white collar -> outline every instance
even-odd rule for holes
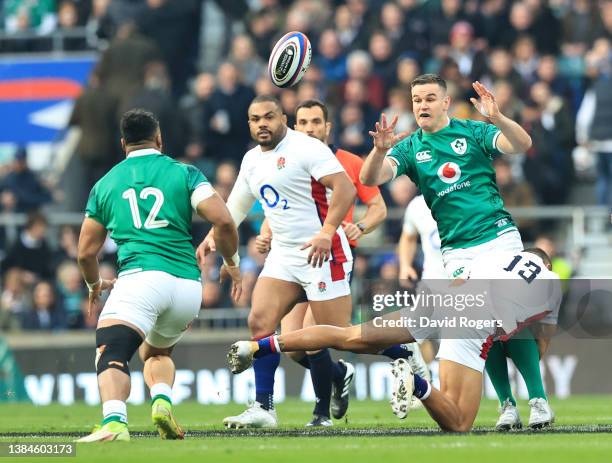
[[[131,152],[127,155],[127,158],[137,157],[142,156],[158,154],[161,154],[160,150],[149,148],[147,149],[143,149],[135,150]]]

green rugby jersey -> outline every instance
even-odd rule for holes
[[[110,233],[118,248],[119,274],[150,270],[159,270],[181,278],[200,280],[200,274],[191,240],[191,228],[192,216],[191,195],[196,188],[209,183],[205,176],[195,167],[178,162],[154,150],[147,149],[133,152],[96,183],[91,192],[86,207],[86,216],[100,222]]]
[[[394,160],[397,165],[397,175],[405,174],[418,186],[437,223],[443,249],[471,247],[491,240],[504,233],[516,228],[511,216],[504,208],[504,204],[497,187],[492,160],[501,154],[496,147],[496,139],[501,132],[496,126],[482,122],[452,118],[446,127],[434,133],[428,133],[419,129],[393,147],[388,156]]]

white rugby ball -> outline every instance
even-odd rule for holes
[[[286,34],[277,42],[272,51],[269,59],[268,70],[271,79],[274,85],[283,88],[292,86],[300,81],[310,64],[312,51],[310,42],[305,34],[297,31],[293,31]]]

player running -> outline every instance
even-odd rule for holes
[[[309,302],[315,323],[347,327],[350,323],[351,305],[349,274],[352,268],[352,256],[348,240],[341,226],[343,219],[354,202],[355,188],[329,147],[317,139],[288,128],[279,102],[271,96],[259,96],[253,100],[248,110],[248,120],[251,136],[259,144],[244,156],[236,182],[227,202],[227,206],[237,226],[243,221],[255,201],[259,199],[272,232],[271,249],[254,289],[248,323],[253,339],[268,338],[276,329],[282,318],[305,296]],[[277,427],[277,418],[273,400],[274,375],[280,361],[280,353],[275,353],[254,363],[257,401],[242,414],[225,418],[223,423],[229,427]],[[328,354],[310,364],[312,370],[328,372],[334,367]],[[207,237],[197,250],[200,258],[214,248],[215,244]]]
[[[492,93],[482,83],[476,82],[472,86],[480,98],[471,100],[476,109],[493,123],[448,118],[450,99],[446,91],[446,82],[436,74],[426,74],[418,77],[411,83],[413,110],[419,129],[404,140],[407,134],[393,135],[394,123],[388,126],[383,114],[382,121],[371,134],[374,139],[374,148],[365,161],[360,180],[369,185],[380,185],[400,175],[408,175],[420,189],[439,229],[443,262],[449,278],[469,278],[472,260],[477,256],[497,250],[520,251],[523,247],[520,234],[510,215],[505,209],[496,184],[492,160],[499,155],[525,152],[531,145],[531,138],[520,125],[502,114]],[[505,395],[499,385],[508,382],[505,350],[509,353],[526,382],[530,396],[530,425],[537,426],[550,423],[554,416],[547,401],[539,368],[539,353],[534,339],[514,339],[507,343],[496,343],[490,350],[487,371],[500,396]],[[452,373],[457,364],[462,364],[462,359],[452,352],[460,352],[464,340],[445,340],[441,344],[438,356],[442,359],[439,371]],[[458,382],[454,393],[459,395],[468,382]],[[517,418],[509,427],[518,427],[520,422],[517,413],[509,415]],[[503,408],[502,419],[513,405],[509,403]]]
[[[391,404],[394,412],[400,418],[406,418],[410,401],[413,396],[420,399],[432,418],[436,421],[442,430],[454,432],[466,432],[471,429],[479,408],[482,392],[482,375],[488,350],[496,339],[507,340],[525,326],[532,325],[540,338],[543,354],[555,329],[561,297],[558,276],[550,271],[551,265],[549,257],[541,249],[533,248],[518,252],[496,251],[473,258],[472,279],[459,281],[463,286],[441,288],[444,292],[467,295],[483,294],[483,286],[490,295],[479,320],[487,323],[483,328],[468,328],[461,331],[460,342],[451,346],[457,351],[450,351],[449,344],[441,345],[440,390],[436,389],[418,374],[413,373],[406,359],[392,361],[392,373],[395,377]],[[357,352],[374,352],[384,346],[426,338],[448,339],[451,332],[417,325],[413,329],[408,321],[400,325],[388,323],[414,319],[413,311],[409,308],[390,315],[364,324],[350,327],[315,326],[257,341],[240,341],[232,345],[228,357],[230,367],[235,374],[248,368],[254,358],[259,360],[276,351],[283,352],[318,349],[326,347]],[[432,312],[429,320],[448,320],[448,308]],[[449,357],[461,359],[449,367],[442,367]]]
[[[76,442],[129,441],[126,401],[130,393],[130,373],[128,363],[137,349],[144,364],[143,376],[152,396],[152,419],[162,439],[182,439],[184,434],[173,415],[171,397],[176,368],[170,356],[174,347],[200,311],[202,290],[201,276],[191,241],[192,210],[211,223],[218,248],[225,261],[222,273],[233,278],[232,295],[236,300],[240,295],[241,285],[237,254],[238,238],[236,227],[224,203],[201,172],[194,167],[177,162],[162,153],[162,139],[158,121],[153,114],[137,108],[124,114],[121,120],[121,143],[127,157],[96,183],[90,194],[78,244],[78,262],[89,291],[89,310],[96,306],[102,291],[113,289],[100,315],[96,333],[96,368],[103,411],[101,428]],[[118,247],[119,276],[114,282],[100,278],[97,256],[109,232]]]

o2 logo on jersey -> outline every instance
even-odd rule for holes
[[[461,175],[461,169],[456,163],[452,162],[447,162],[440,166],[437,172],[438,177],[445,183],[450,184],[454,183],[460,179]]]
[[[274,208],[278,206],[281,206],[283,210],[289,209],[288,203],[287,199],[280,198],[280,195],[276,189],[272,186],[268,184],[263,184],[260,189],[260,194],[262,199],[266,205],[270,208]]]

